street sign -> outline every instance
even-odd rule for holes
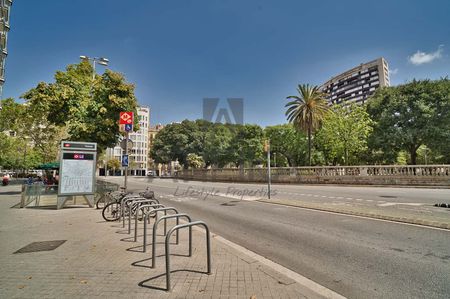
[[[127,139],[123,139],[120,143],[121,148],[124,150],[126,149],[126,146],[128,150],[131,150],[133,147],[133,143],[131,139],[128,139],[128,144],[125,143],[127,143]]]
[[[128,124],[132,124],[133,122],[133,112],[120,112],[120,115],[119,124],[124,124],[124,125]]]
[[[131,124],[125,124],[125,128],[124,128],[126,132],[129,132],[133,130],[133,125]]]
[[[122,155],[122,167],[128,167],[129,165],[129,156],[127,154],[123,154],[125,155]]]

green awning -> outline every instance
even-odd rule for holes
[[[48,170],[58,170],[60,166],[60,163],[58,162],[52,162],[48,163],[42,164],[37,167],[37,169]]]

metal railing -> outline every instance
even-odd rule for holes
[[[56,197],[58,190],[58,185],[30,184],[32,185],[24,184],[22,187],[21,197],[20,208],[28,207],[33,201],[35,203],[34,206],[40,206],[40,200],[42,195],[55,195],[55,205],[56,203]]]

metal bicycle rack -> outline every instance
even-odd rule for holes
[[[152,210],[149,213],[145,214],[143,221],[144,221],[144,226],[143,231],[144,229],[143,242],[143,252],[146,252],[147,231],[147,221],[146,221],[152,214],[156,214],[156,216],[155,223],[158,219],[158,212],[163,211],[165,212],[165,216],[167,215],[167,211],[173,211],[177,214],[178,214],[178,210],[173,207],[162,207],[164,208],[160,208]],[[166,233],[167,228],[166,225],[166,220],[164,223],[164,236]]]
[[[144,208],[145,209],[149,210],[149,208],[153,208],[153,210],[157,208],[164,208],[165,206],[161,204],[157,203],[159,204],[145,204],[140,206],[136,209],[135,216],[135,221],[134,238],[134,242],[138,241],[137,240],[138,223],[138,219],[139,211],[142,210],[143,214],[143,221],[147,222],[147,219],[149,223],[149,217],[145,218],[146,213],[144,212]]]
[[[120,217],[122,218],[123,226],[124,229],[125,225],[125,216],[124,214],[125,210],[125,206],[128,201],[134,200],[142,197],[138,195],[128,195],[121,199]]]
[[[152,204],[156,202],[152,199],[138,199],[131,201],[129,204],[128,223],[128,234],[132,233],[131,232],[131,220],[133,212],[133,208],[136,206],[139,207],[139,205],[147,203],[148,204]],[[139,209],[136,209],[136,213],[138,210]]]
[[[165,216],[162,217],[156,221],[155,222],[153,226],[152,241],[152,266],[150,267],[154,268],[156,263],[155,261],[156,259],[156,241],[157,227],[159,223],[163,220],[164,220],[166,224],[166,220],[172,218],[176,218],[176,226],[180,225],[179,224],[179,217],[183,217],[187,219],[189,223],[192,223],[191,217],[184,213],[180,213],[182,214],[177,214]],[[192,227],[189,227],[189,257],[192,256]],[[179,244],[179,233],[177,229],[176,232],[176,244]]]
[[[125,212],[128,208],[129,213],[131,210],[131,206],[132,202],[137,200],[141,200],[144,198],[140,197],[130,197],[132,198],[128,198],[122,201],[121,208],[121,214],[120,212],[123,222],[123,227],[125,227],[125,221],[126,215],[125,217]]]
[[[156,262],[156,243],[158,224],[164,220],[165,255],[166,279],[166,291],[171,291],[170,253],[170,240],[173,233],[176,233],[176,240],[175,244],[179,244],[179,230],[183,228],[189,228],[189,238],[188,257],[192,257],[193,251],[192,238],[192,226],[203,226],[206,233],[207,269],[206,274],[212,274],[211,249],[210,233],[209,228],[205,222],[201,221],[193,221],[189,215],[184,213],[179,213],[177,209],[173,207],[166,207],[160,203],[157,199],[153,198],[152,199],[146,198],[140,195],[128,194],[123,197],[120,201],[120,216],[122,219],[123,227],[125,228],[126,209],[128,212],[128,234],[131,234],[131,226],[132,216],[134,216],[135,224],[134,241],[137,241],[138,222],[140,211],[144,223],[143,248],[143,252],[146,252],[147,232],[147,224],[150,224],[150,217],[155,214],[155,221],[152,230],[152,263],[151,268],[155,268]],[[167,232],[167,220],[172,218],[176,219],[176,225],[172,227]],[[179,218],[186,218],[189,223],[179,224]],[[160,212],[164,212],[164,216],[158,217]],[[172,211],[176,214],[167,214],[168,211]]]
[[[202,226],[205,228],[206,232],[207,259],[207,273],[208,275],[212,274],[211,267],[211,263],[210,236],[209,229],[206,223],[202,221],[197,221],[175,226],[171,228],[165,237],[165,252],[166,274],[166,290],[169,291],[171,290],[170,271],[170,238],[173,232],[178,230],[182,228],[196,226]]]

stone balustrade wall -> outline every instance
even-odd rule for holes
[[[450,165],[414,165],[403,166],[392,165],[388,166],[340,166],[306,167],[271,168],[272,183],[315,184],[338,184],[361,185],[392,185],[437,186],[450,187]],[[194,169],[182,170],[177,173],[177,177],[181,179],[211,181],[234,182],[267,182],[267,168],[227,168],[223,169]]]

